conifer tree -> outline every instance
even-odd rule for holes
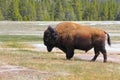
[[[116,9],[117,11],[115,0],[109,0],[109,8],[108,19],[110,20],[114,20],[115,19]]]
[[[19,12],[19,10],[18,6],[19,8],[18,4],[18,0],[11,0],[11,1],[8,11],[8,16],[9,20],[14,20],[12,21],[18,20],[22,20],[22,18]]]
[[[72,5],[73,2],[72,2],[67,3],[66,1],[66,5],[68,5],[64,8],[66,8],[64,12],[65,12],[65,19],[68,21],[76,21],[77,20],[76,15],[74,11],[73,5],[75,4]]]
[[[43,0],[41,3],[43,4],[41,4],[42,8],[42,15],[41,13],[42,17],[42,21],[45,21],[43,20],[48,21],[50,20],[50,18],[49,11],[47,6],[45,5],[46,3],[49,4],[45,1],[47,0]]]
[[[74,12],[76,15],[76,17],[78,21],[82,20],[83,13],[82,10],[82,5],[83,7],[81,0],[73,0],[73,4]]]
[[[42,9],[40,1],[36,1],[35,5],[36,3],[36,19],[37,21],[41,21],[42,19],[42,15],[41,17],[42,11]]]
[[[4,20],[4,17],[0,9],[0,20]]]
[[[103,16],[102,20],[108,20],[108,15],[109,11],[108,2],[106,1],[103,6]]]
[[[53,2],[51,2],[50,7],[49,16],[50,14],[50,20],[53,21],[55,20],[54,17],[55,3]]]
[[[98,8],[96,0],[93,0],[91,3],[90,7],[91,9],[91,15],[90,13],[91,19],[89,20],[95,20],[93,21],[98,20]],[[98,2],[99,2],[99,1],[98,0]]]
[[[28,13],[27,8],[27,0],[21,0],[19,3],[19,10],[23,20],[26,21],[27,21],[27,17]]]
[[[83,7],[83,20],[87,20],[87,21],[91,19],[89,19],[90,17],[90,12],[91,14],[90,9],[91,11],[90,6],[89,0],[85,0],[85,2],[83,1],[84,2]]]
[[[36,20],[36,14],[35,1],[33,0],[29,0],[28,3],[28,9],[27,7],[28,11],[28,15],[31,21],[32,20]]]
[[[63,20],[63,11],[62,2],[59,0],[58,0],[55,5],[55,7],[54,16],[55,20],[59,21],[60,19],[60,21]]]
[[[120,20],[120,5],[118,6],[117,7],[116,13],[115,16],[115,20]],[[117,5],[119,4],[118,2]]]
[[[7,21],[8,17],[8,0],[0,0],[0,7],[1,13],[5,20],[6,19]]]
[[[0,19],[3,20],[17,20],[34,21],[36,20],[41,21],[48,21],[52,20],[53,21],[71,21],[79,20],[77,21],[88,20],[120,20],[120,1],[118,0],[0,0]]]
[[[36,20],[36,10],[35,1],[33,0],[21,0],[19,3],[20,14],[22,15],[23,20]]]

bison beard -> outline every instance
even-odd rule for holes
[[[67,59],[71,59],[72,58],[74,54],[74,50],[77,49],[83,50],[87,52],[88,51],[92,48],[94,48],[95,55],[92,60],[93,61],[95,61],[98,56],[100,53],[100,51],[103,55],[104,60],[102,61],[106,62],[107,60],[107,55],[105,47],[105,42],[106,36],[107,34],[107,40],[109,45],[111,45],[110,38],[109,34],[102,30],[101,29],[93,28],[86,26],[80,25],[75,23],[69,22],[64,22],[59,24],[54,28],[53,28],[50,26],[49,26],[46,31],[45,29],[44,36],[44,43],[47,47],[47,49],[50,53],[54,47],[58,47],[60,49],[64,52],[66,53],[66,57]]]

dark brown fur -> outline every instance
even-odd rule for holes
[[[85,26],[70,22],[64,22],[59,24],[54,28],[53,28],[49,26],[47,30],[44,33],[44,43],[47,47],[48,51],[51,51],[53,47],[57,47],[66,53],[66,57],[67,59],[71,59],[73,57],[74,53],[74,49],[78,49],[86,51],[86,52],[92,48],[94,48],[95,55],[92,60],[93,61],[95,61],[100,52],[102,53],[104,58],[104,62],[108,61],[107,60],[107,55],[105,47],[105,43],[106,35],[106,33],[108,37],[107,41],[108,39],[108,43],[110,46],[110,38],[109,34],[108,34],[104,31],[100,29],[88,27],[89,26]]]

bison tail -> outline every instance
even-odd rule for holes
[[[107,41],[110,46],[111,46],[111,41],[110,36],[106,31],[105,34],[107,34]]]

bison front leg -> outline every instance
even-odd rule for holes
[[[66,57],[66,59],[70,60],[73,56],[74,54],[74,49],[71,48],[67,48]]]

